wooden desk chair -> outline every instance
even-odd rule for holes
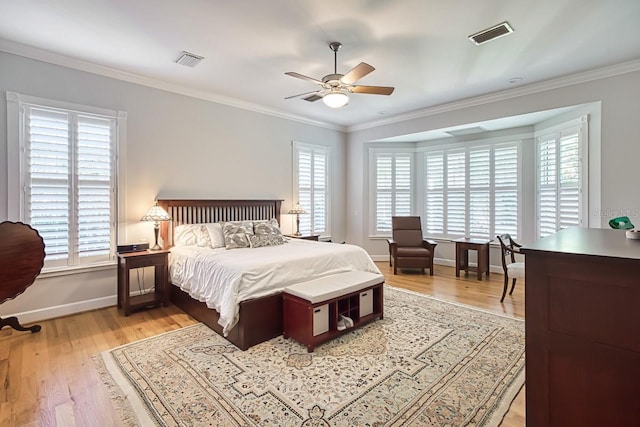
[[[433,264],[436,242],[424,239],[421,227],[421,221],[419,216],[394,216],[392,219],[392,238],[388,239],[390,258],[390,266],[393,265],[394,269],[394,275],[397,274],[397,268],[421,268],[423,273],[425,268],[429,268],[431,276],[434,271]]]
[[[505,234],[496,236],[500,243],[502,254],[502,263],[504,274],[504,286],[502,296],[500,300],[502,303],[505,297],[509,279],[512,278],[512,286],[509,295],[511,295],[515,287],[517,278],[525,278],[525,262],[516,262],[515,257],[515,253],[520,253],[519,248],[522,246],[514,241],[509,234]]]

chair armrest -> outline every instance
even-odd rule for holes
[[[397,242],[392,238],[387,239],[387,240],[389,248],[389,253],[393,256],[395,253],[397,249]]]
[[[437,245],[437,242],[434,241],[429,239],[423,239],[422,244],[423,242],[423,247],[433,250],[434,250]]]

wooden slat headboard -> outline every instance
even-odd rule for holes
[[[223,221],[260,220],[275,218],[280,222],[281,206],[283,200],[210,200],[202,199],[196,200],[174,199],[157,199],[158,204],[168,212],[173,220],[161,223],[161,235],[164,248],[173,246],[173,230],[176,226],[184,224],[209,223]]]

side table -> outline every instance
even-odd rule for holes
[[[462,238],[451,241],[455,243],[456,249],[456,277],[460,277],[460,270],[464,270],[467,274],[474,269],[469,266],[469,260],[468,251],[473,250],[477,251],[477,279],[482,281],[482,274],[486,272],[486,276],[489,276],[489,243],[493,240],[487,239]]]
[[[303,235],[287,234],[289,235],[285,235],[285,237],[301,239],[308,240],[318,241],[319,239],[319,235]]]
[[[118,281],[118,308],[123,310],[125,316],[129,315],[133,309],[160,305],[169,306],[168,273],[168,258],[169,250],[159,250],[157,251],[148,251],[125,253],[117,253],[118,261],[117,269]],[[130,270],[145,267],[154,267],[154,288],[152,292],[136,295],[130,295]]]

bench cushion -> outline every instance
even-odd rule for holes
[[[361,271],[350,271],[348,272],[335,274],[285,287],[284,292],[298,297],[308,301],[312,304],[322,302],[361,290],[370,286],[384,282],[384,275]]]

